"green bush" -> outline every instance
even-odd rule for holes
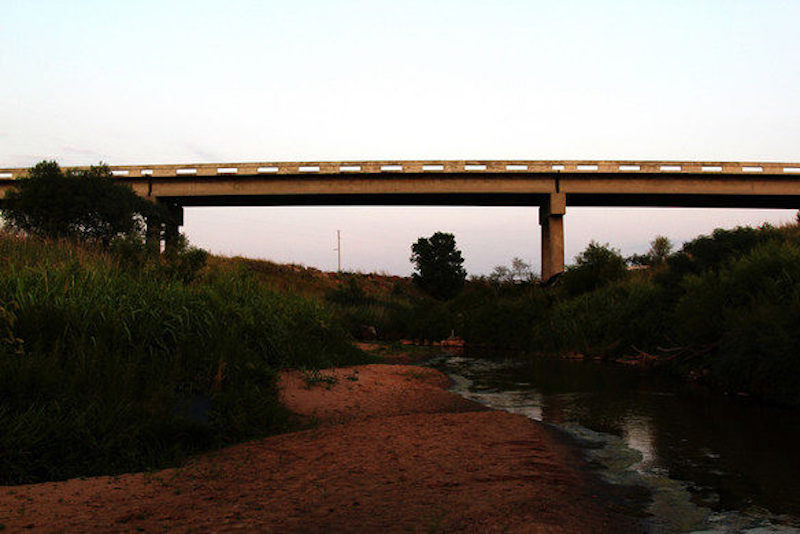
[[[615,357],[634,352],[635,349],[647,350],[662,342],[665,334],[667,308],[662,289],[647,278],[635,278],[607,285],[594,291],[569,299],[562,300],[554,304],[545,321],[539,325],[535,347],[546,352],[557,353],[576,352],[592,356]]]
[[[190,284],[180,277],[156,277],[121,268],[112,255],[95,253],[76,246],[2,236],[0,240],[0,254],[9,261],[0,264],[0,480],[8,484],[147,469],[174,463],[192,452],[278,431],[287,424],[286,414],[278,402],[275,375],[283,367],[321,367],[363,361],[364,355],[352,347],[348,337],[330,314],[316,303],[297,297],[269,292],[244,271],[210,272]]]
[[[670,256],[666,261],[669,268],[659,273],[658,280],[662,285],[673,287],[680,285],[684,277],[691,274],[701,274],[707,271],[715,271],[730,259],[740,257],[759,245],[771,240],[779,239],[781,230],[766,224],[759,228],[739,227],[732,229],[715,229],[711,235],[702,235],[684,244],[680,251]]]
[[[452,315],[450,309],[446,303],[432,299],[419,299],[408,305],[394,308],[388,313],[392,323],[391,329],[395,334],[395,339],[406,338],[421,341],[437,341],[447,338],[456,327],[455,319]]]
[[[566,295],[572,297],[588,292],[623,278],[627,271],[625,260],[617,250],[612,248],[608,244],[602,245],[592,240],[585,250],[575,258],[575,264],[568,267],[562,276],[560,283]]]
[[[511,348],[522,348],[530,345],[537,323],[541,320],[549,305],[549,298],[545,291],[530,284],[507,283],[503,284],[472,282],[462,294],[452,303],[450,313],[456,320],[456,333],[469,343]]]
[[[745,391],[784,404],[800,405],[800,360],[797,349],[800,344],[800,246],[774,239],[754,248],[744,256],[724,262],[718,269],[687,278],[684,295],[676,307],[674,319],[677,332],[682,334],[683,342],[691,346],[706,345],[719,346],[701,364],[710,371],[710,379],[721,388],[734,392]]]
[[[207,251],[190,245],[188,241],[183,234],[179,234],[175,244],[168,253],[161,255],[153,254],[149,246],[142,237],[134,234],[127,234],[113,239],[108,249],[119,267],[130,272],[136,272],[161,279],[176,280],[188,283],[197,278],[206,265],[209,255]]]
[[[368,298],[364,289],[359,283],[355,276],[348,276],[345,281],[341,282],[337,287],[326,295],[327,300],[334,303],[352,306],[368,303],[371,299]]]

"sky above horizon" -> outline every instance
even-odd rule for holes
[[[797,35],[800,1],[535,1],[363,0],[135,2],[0,0],[0,167],[29,166],[43,159],[56,159],[61,165],[319,160],[420,159],[636,159],[800,161],[800,48]],[[191,241],[214,252],[336,269],[336,229],[341,231],[344,269],[408,274],[411,242],[439,230],[454,233],[470,274],[482,274],[518,255],[539,269],[539,231],[536,208],[281,207],[277,208],[187,208],[184,230]],[[793,210],[729,210],[570,208],[564,220],[568,263],[591,239],[612,244],[627,255],[645,251],[654,235],[665,234],[678,244],[717,227],[793,220]]]

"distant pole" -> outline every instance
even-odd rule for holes
[[[340,234],[340,230],[337,230],[337,249],[336,247],[337,255],[337,272],[341,272],[341,247]]]

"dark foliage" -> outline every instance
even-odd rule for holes
[[[462,265],[464,261],[460,252],[456,247],[454,235],[449,233],[437,232],[429,238],[420,238],[412,246],[412,254],[410,261],[415,264],[414,282],[422,289],[437,299],[444,300],[452,298],[463,288],[466,277],[466,272]]]
[[[719,229],[686,243],[680,251],[668,256],[666,242],[647,254],[648,270],[626,271],[622,258],[612,249],[593,242],[564,276],[560,287],[545,287],[533,284],[516,284],[505,278],[472,280],[456,298],[443,302],[420,298],[397,310],[391,321],[401,336],[438,341],[454,332],[471,344],[486,344],[498,347],[516,347],[549,354],[577,353],[596,358],[637,358],[730,393],[746,392],[768,401],[791,406],[800,406],[800,281],[800,224],[777,228],[767,225],[757,228]]]
[[[346,280],[342,282],[333,290],[326,295],[326,299],[331,302],[344,305],[355,306],[367,303],[371,301],[355,276],[348,276]]]
[[[567,268],[561,279],[562,286],[566,294],[570,296],[576,296],[593,290],[624,277],[626,273],[626,264],[625,260],[618,251],[612,248],[608,244],[602,245],[592,240],[585,250],[575,258],[575,264]]]
[[[244,271],[209,270],[189,284],[180,276],[163,276],[156,270],[122,268],[114,255],[68,243],[0,236],[0,340],[0,483],[10,484],[149,469],[179,462],[190,453],[286,429],[288,415],[279,403],[276,381],[277,371],[285,367],[320,367],[364,361],[336,320],[317,304],[294,295],[271,293]]]
[[[704,235],[686,243],[680,251],[667,258],[668,269],[659,276],[659,282],[669,286],[673,286],[679,284],[683,277],[689,274],[699,274],[707,270],[716,270],[730,259],[744,255],[758,245],[780,236],[780,231],[769,225],[765,225],[760,228],[740,227],[733,229],[716,229],[710,236]]]
[[[664,265],[672,251],[673,245],[667,237],[663,236],[657,236],[650,244],[650,248],[646,254],[634,254],[625,260],[631,265],[637,266],[658,267]]]
[[[3,216],[10,227],[38,237],[49,238],[66,238],[109,245],[114,238],[126,235],[134,235],[143,237],[146,221],[157,223],[165,220],[166,215],[160,207],[139,197],[131,188],[113,179],[109,168],[101,164],[85,170],[69,170],[65,172],[53,161],[42,161],[29,170],[27,177],[16,181],[14,187],[7,192],[3,204]]]
[[[689,275],[684,282],[684,294],[676,305],[672,321],[677,339],[687,346],[699,347],[710,346],[716,348],[694,365],[707,370],[711,382],[730,392],[747,392],[785,404],[800,405],[800,354],[797,349],[800,344],[800,248],[797,244],[774,239],[756,247],[743,256],[728,261],[699,275]]]

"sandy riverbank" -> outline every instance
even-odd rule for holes
[[[37,531],[156,531],[401,532],[465,531],[470,532],[629,532],[636,524],[621,515],[603,487],[593,480],[575,453],[545,427],[518,415],[491,411],[445,391],[447,377],[432,369],[400,365],[372,365],[324,371],[312,376],[293,371],[281,377],[282,394],[287,407],[318,424],[314,429],[281,435],[228,448],[193,459],[185,467],[148,474],[134,474],[0,488],[0,522],[7,530],[30,529]]]

